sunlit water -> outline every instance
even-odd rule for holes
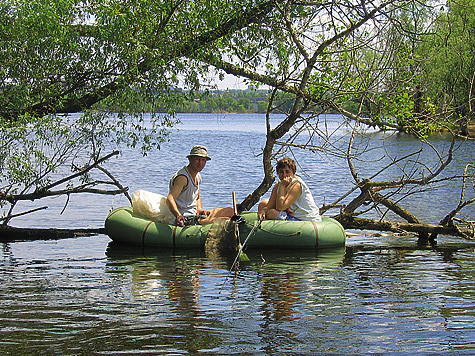
[[[13,355],[184,355],[207,354],[213,355],[384,354],[475,354],[475,245],[467,241],[440,235],[436,247],[418,248],[414,236],[359,236],[348,239],[346,248],[327,251],[246,251],[251,262],[240,262],[238,274],[229,271],[232,259],[208,256],[202,251],[168,251],[144,250],[116,245],[105,235],[60,240],[3,243],[0,267],[0,321],[1,331],[0,354]],[[224,115],[183,115],[183,126],[161,150],[142,159],[136,151],[125,151],[124,156],[111,162],[107,168],[132,190],[143,189],[166,193],[169,176],[186,163],[186,155],[193,144],[207,144],[212,159],[203,172],[202,197],[207,208],[232,204],[232,191],[237,191],[238,201],[251,192],[262,178],[261,157],[255,157],[264,143],[265,125],[262,116]],[[65,212],[59,215],[65,202],[60,199],[53,200],[49,209],[15,221],[13,225],[39,227],[101,227],[110,208],[127,204],[126,199],[85,197],[72,197]],[[349,189],[351,181],[343,165],[316,155],[302,161],[301,173],[307,172],[309,176],[305,176],[319,204],[331,201]],[[411,203],[420,210],[428,221],[443,217],[459,197],[441,188],[431,199],[417,195]],[[384,141],[402,151],[409,147],[406,141],[397,148],[397,139]],[[472,145],[464,154],[472,156],[475,150]]]

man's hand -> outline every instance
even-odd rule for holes
[[[197,211],[197,215],[208,216],[210,215],[210,211],[199,209]]]
[[[180,214],[176,218],[176,223],[177,225],[182,227],[185,226],[185,220],[184,216]]]

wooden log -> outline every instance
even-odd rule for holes
[[[446,226],[431,224],[416,223],[400,222],[396,222],[384,220],[377,220],[362,218],[353,218],[342,216],[338,216],[336,219],[342,224],[345,229],[370,230],[400,232],[411,232],[421,234],[425,234],[436,235],[441,234],[464,237],[470,236],[474,233],[469,229],[452,226]]]
[[[0,226],[0,241],[7,242],[31,240],[49,240],[71,238],[82,236],[91,236],[99,234],[105,234],[105,228],[89,229],[64,229],[44,228],[46,229],[38,228],[24,228],[5,226]]]

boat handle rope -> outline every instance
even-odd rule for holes
[[[278,236],[289,236],[289,237],[297,235],[301,235],[303,233],[300,231],[298,231],[294,233],[288,234],[282,234],[266,229],[261,226],[260,225],[260,230],[264,231],[264,232]],[[254,224],[253,224],[246,222],[246,224],[249,228],[250,227],[254,228]]]
[[[267,233],[278,236],[287,236],[289,237],[293,236],[300,235],[303,233],[300,231],[298,231],[294,233],[289,234],[285,234],[277,233],[273,231],[267,230],[263,228],[261,228],[261,230]]]

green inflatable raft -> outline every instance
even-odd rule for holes
[[[129,244],[153,247],[176,248],[203,248],[212,224],[181,227],[152,221],[134,214],[131,207],[120,207],[110,212],[105,222],[106,233],[114,241]],[[338,221],[328,217],[322,217],[322,222],[300,221],[286,221],[264,220],[247,241],[246,248],[307,249],[318,249],[344,246],[346,238],[345,230]],[[241,239],[245,239],[258,222],[257,212],[244,212],[240,214],[246,220],[238,226]]]

